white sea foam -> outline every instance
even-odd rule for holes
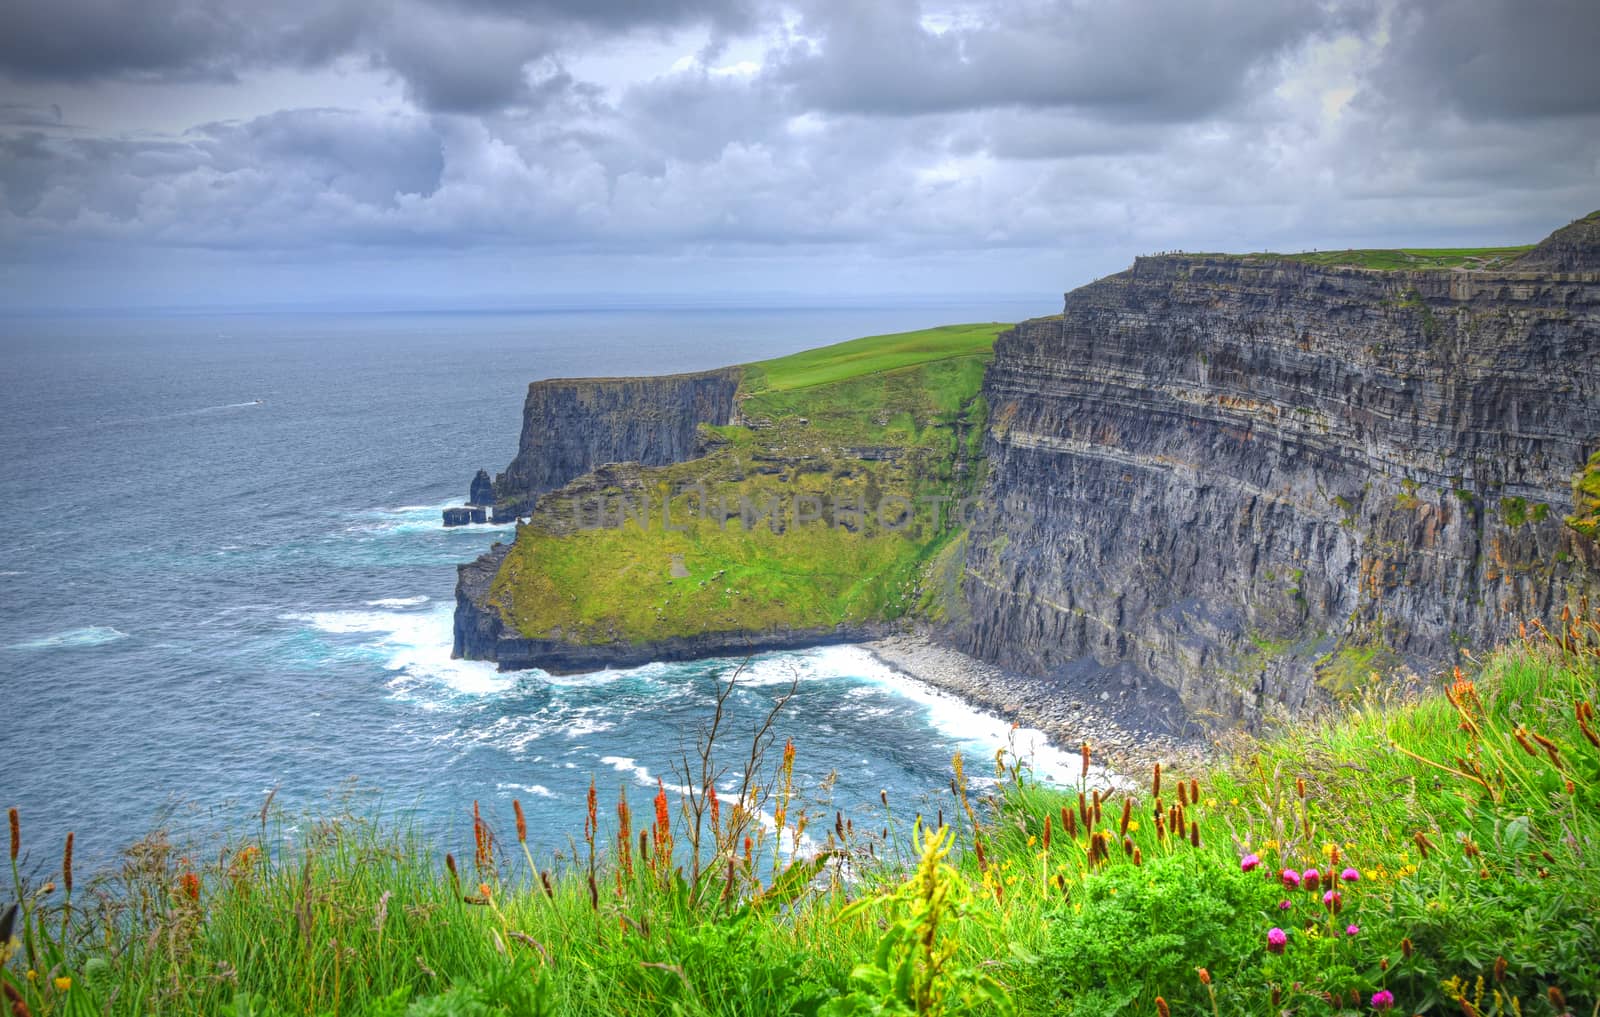
[[[992,756],[1002,745],[1014,750],[1031,766],[1034,776],[1043,781],[1065,784],[1075,781],[1081,766],[1080,758],[1053,745],[1042,731],[1026,727],[1011,728],[1010,722],[884,664],[864,648],[850,644],[806,650],[814,673],[849,676],[884,689],[923,708],[930,723],[944,734],[970,747],[974,756]]]
[[[367,606],[386,608],[400,608],[417,606],[429,602],[431,598],[425,594],[416,596],[408,597],[382,598],[365,602]]]
[[[499,673],[492,663],[451,659],[454,605],[446,603],[427,611],[403,610],[375,611],[332,611],[284,615],[284,619],[305,622],[318,631],[336,635],[369,635],[366,644],[386,655],[386,669],[400,673],[391,685],[403,693],[413,686],[442,687],[458,695],[483,696],[503,693],[516,683],[515,676]],[[423,705],[441,705],[422,696]]]
[[[10,644],[7,648],[17,650],[37,650],[79,648],[99,646],[127,638],[128,634],[110,626],[89,626],[71,629],[26,641]]]
[[[431,532],[461,532],[478,533],[508,531],[514,528],[515,522],[472,524],[455,527],[445,527],[443,523],[443,509],[460,506],[459,498],[431,505],[411,505],[375,509],[358,515],[354,529],[358,532],[388,535],[402,535]]]
[[[560,797],[554,792],[541,784],[521,784],[506,782],[501,782],[496,784],[497,790],[506,791],[516,791],[542,798],[554,799]]]

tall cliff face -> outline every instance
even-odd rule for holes
[[[1322,686],[1357,682],[1381,662],[1443,663],[1457,646],[1482,646],[1514,630],[1517,618],[1548,616],[1576,589],[1593,585],[1594,549],[1561,522],[1572,503],[1572,477],[1600,442],[1600,282],[1592,245],[1562,243],[1555,272],[1393,272],[1319,267],[1283,259],[1160,256],[1068,294],[1062,317],[1030,321],[1001,337],[983,389],[991,410],[984,511],[970,534],[964,591],[970,616],[950,634],[963,649],[1006,666],[1041,674],[1065,673],[1090,661],[1173,687],[1197,714],[1249,722],[1300,706]]]
[[[734,399],[743,371],[736,368],[668,376],[603,379],[554,379],[529,385],[517,457],[495,480],[495,521],[506,521],[528,512],[537,496],[551,491],[603,464],[625,462],[660,466],[694,458],[699,424],[726,425],[734,415]]]

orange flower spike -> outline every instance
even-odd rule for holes
[[[658,793],[654,800],[655,823],[658,834],[665,834],[670,824],[670,815],[669,802],[664,787],[664,782],[658,777]]]
[[[516,829],[519,843],[526,844],[527,838],[527,825],[524,811],[519,800],[513,799],[513,805],[516,821]]]
[[[598,830],[597,813],[597,791],[594,779],[592,777],[587,793],[586,808],[585,837],[586,841],[592,842]]]

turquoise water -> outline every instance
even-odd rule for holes
[[[1050,308],[997,306],[783,311],[599,311],[540,314],[276,315],[0,319],[0,697],[0,806],[20,806],[35,865],[53,864],[61,835],[75,828],[82,857],[100,864],[157,824],[191,837],[246,827],[269,789],[292,813],[343,804],[413,819],[443,851],[469,845],[472,801],[507,826],[513,796],[523,800],[539,851],[555,851],[582,830],[583,795],[592,776],[607,790],[654,791],[709,719],[710,694],[736,662],[710,661],[559,678],[449,659],[455,566],[510,535],[507,527],[442,528],[439,509],[462,500],[476,468],[502,469],[514,454],[525,384],[542,377],[683,371],[767,357],[855,336],[965,320],[1015,320]],[[953,750],[988,756],[1005,736],[1004,725],[890,672],[854,646],[761,657],[736,692],[727,763],[736,771],[749,729],[795,677],[800,685],[776,732],[796,742],[799,776],[814,787],[836,772],[829,806],[867,810],[885,788],[907,805],[944,788]]]

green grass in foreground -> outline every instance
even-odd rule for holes
[[[1600,680],[1600,619],[1579,619],[1564,633],[1497,652],[1474,678],[1408,703],[1371,703],[1347,716],[1266,742],[1247,742],[1207,773],[1143,775],[1135,787],[1040,788],[1003,752],[998,782],[979,788],[957,759],[937,830],[893,808],[840,818],[791,787],[792,752],[760,764],[741,792],[724,780],[715,806],[701,788],[690,798],[658,797],[653,811],[591,806],[591,824],[574,857],[540,868],[519,844],[481,833],[445,867],[427,847],[388,827],[338,818],[317,823],[304,843],[286,848],[263,827],[205,862],[182,856],[158,836],[136,846],[110,881],[75,888],[69,871],[16,883],[23,908],[2,976],[7,994],[33,1014],[299,1014],[314,1015],[707,1014],[1369,1014],[1393,1001],[1394,1014],[1595,1015],[1600,1005],[1600,742],[1592,707]],[[771,862],[773,834],[756,812],[776,817],[781,863]],[[821,843],[815,852],[792,853],[803,829]]]
[[[708,429],[720,444],[702,459],[640,471],[636,488],[550,494],[519,534],[492,586],[491,597],[513,628],[529,637],[556,637],[579,643],[638,642],[718,632],[755,632],[776,628],[817,628],[898,618],[924,605],[917,591],[925,565],[955,537],[949,513],[929,499],[958,499],[971,491],[979,475],[985,407],[979,390],[1000,324],[954,326],[861,339],[750,366],[741,389],[741,415],[753,425]],[[642,526],[634,515],[620,526],[571,526],[573,518],[597,519],[601,505],[618,521],[624,504],[639,506],[647,497],[652,508]],[[672,528],[665,525],[659,506],[670,497]],[[898,525],[906,504],[914,510],[907,526]],[[855,521],[842,506],[865,509]],[[754,507],[747,524],[741,506]]]

